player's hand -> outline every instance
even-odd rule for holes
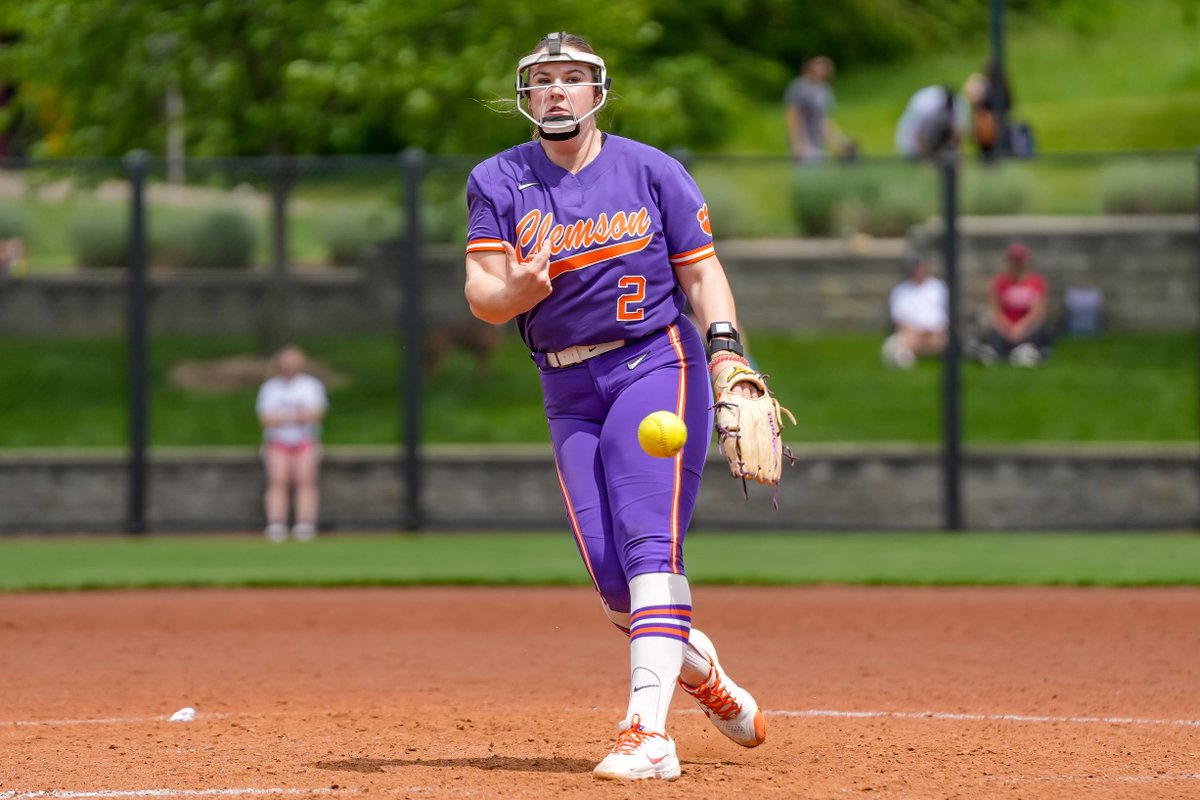
[[[549,272],[549,250],[543,246],[533,251],[528,261],[522,262],[512,244],[506,241],[502,241],[507,260],[506,285],[506,293],[510,296],[513,305],[521,309],[516,313],[522,313],[532,308],[552,293],[552,285]]]
[[[761,392],[757,386],[747,382],[743,382],[732,386],[729,390],[730,392],[736,394],[750,398],[755,398],[761,396]]]

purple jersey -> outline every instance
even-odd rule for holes
[[[598,156],[574,175],[551,162],[537,140],[523,143],[482,162],[473,169],[467,183],[469,218],[467,252],[503,252],[501,240],[513,243],[522,261],[543,241],[549,249],[553,293],[516,319],[525,344],[534,352],[553,352],[578,344],[588,345],[644,336],[676,322],[685,303],[673,269],[714,255],[707,209],[697,186],[678,161],[652,147],[607,133]]]

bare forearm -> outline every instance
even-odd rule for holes
[[[722,267],[716,257],[712,257],[696,264],[680,268],[679,274],[681,282],[690,305],[702,332],[706,331],[713,322],[729,322],[737,327],[736,311],[732,291]]]
[[[504,324],[526,309],[517,308],[515,302],[507,295],[505,283],[489,275],[480,275],[468,279],[465,289],[466,298],[472,314],[480,320],[496,325]]]
[[[527,260],[521,261],[511,243],[503,242],[505,253],[471,254],[466,258],[466,280],[464,292],[472,313],[478,318],[488,323],[500,325],[531,309],[551,294],[552,286],[549,270],[549,250],[544,248],[536,249]]]

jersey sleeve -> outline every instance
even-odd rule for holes
[[[467,182],[468,228],[466,253],[505,252],[502,243],[504,238],[495,206],[488,193],[486,165],[481,165],[471,172]]]
[[[697,262],[714,255],[713,237],[707,208],[697,184],[677,160],[669,157],[659,177],[659,194],[663,228],[670,264],[676,268]]]

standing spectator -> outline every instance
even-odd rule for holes
[[[1012,121],[1010,115],[1015,102],[1007,76],[995,61],[989,60],[984,67],[984,72],[971,74],[964,85],[963,93],[970,106],[972,136],[983,159],[990,160],[997,157],[1014,155],[1027,158],[1033,154],[1034,145],[1032,132],[1027,124]]]
[[[983,101],[985,108],[993,115],[995,128],[994,154],[1004,156],[1012,154],[1012,143],[1010,135],[1010,114],[1014,104],[1014,100],[1007,75],[1001,65],[994,59],[989,59],[985,64],[985,72],[987,80],[987,90]]]
[[[884,342],[882,353],[885,362],[903,369],[911,368],[918,357],[938,356],[945,350],[948,337],[948,297],[947,286],[941,279],[934,277],[928,260],[921,254],[914,251],[905,255],[906,278],[892,289],[889,299],[889,314],[895,330]]]
[[[970,74],[964,83],[962,94],[968,105],[970,121],[969,125],[970,137],[982,157],[988,158],[996,146],[996,120],[987,103],[988,89],[988,81],[985,75],[979,72]]]
[[[916,159],[930,159],[945,148],[958,146],[960,134],[966,111],[964,103],[949,86],[934,85],[925,87],[915,92],[909,100],[896,126],[894,141],[897,152],[906,157]]]
[[[1051,337],[1047,327],[1047,294],[1045,282],[1041,275],[1031,269],[1029,248],[1021,243],[1012,243],[1005,249],[1005,268],[992,280],[989,301],[989,330],[985,341],[980,350],[980,360],[988,364],[1002,357],[1019,366],[1034,366],[1046,358]]]
[[[276,374],[262,385],[257,396],[256,410],[264,432],[263,454],[267,483],[264,501],[267,521],[265,535],[270,541],[280,542],[288,539],[289,493],[295,491],[295,521],[290,533],[298,541],[315,539],[318,508],[318,481],[320,424],[327,407],[326,392],[320,380],[306,373],[306,357],[298,347],[289,346],[282,349],[275,358]]]
[[[823,159],[826,145],[834,147],[840,155],[847,158],[853,155],[854,144],[840,130],[830,116],[834,105],[834,95],[829,83],[834,73],[834,62],[827,56],[819,55],[806,60],[800,75],[789,84],[784,95],[784,102],[791,152],[795,159],[807,163],[818,163]]]
[[[23,240],[19,236],[5,239],[0,238],[0,278],[23,275],[27,267],[25,260],[25,248]]]

